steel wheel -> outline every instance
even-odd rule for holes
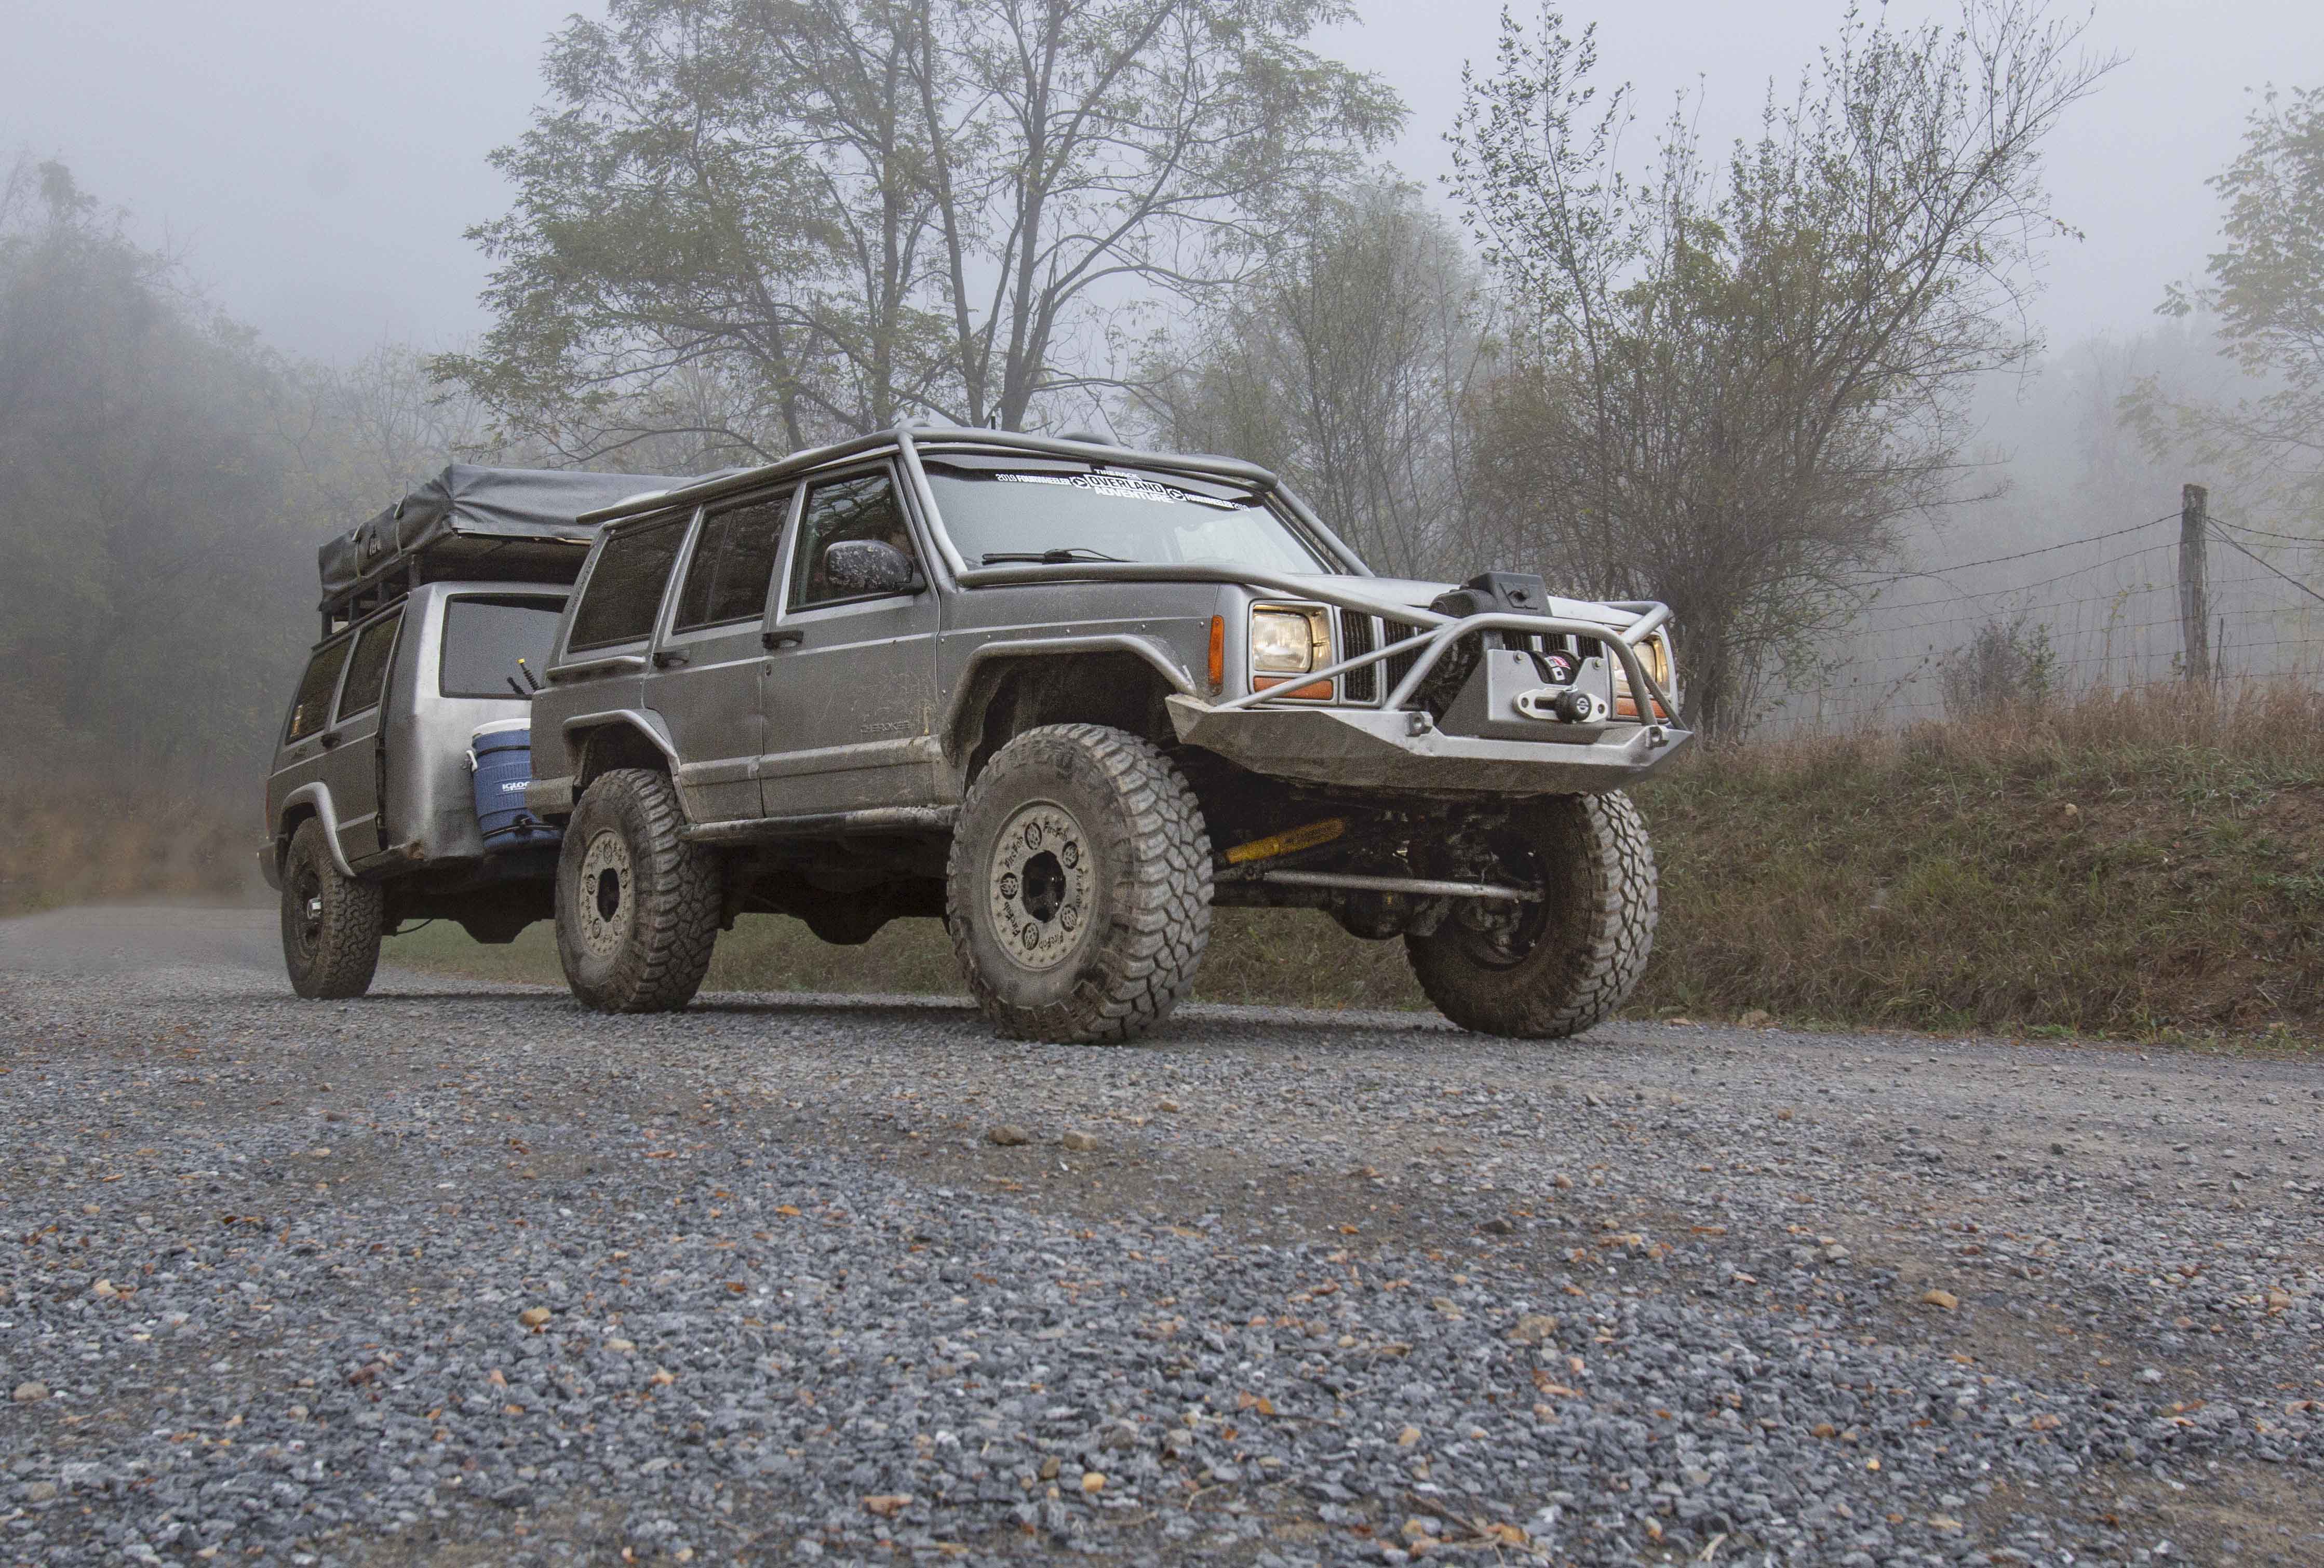
[[[380,886],[342,874],[333,861],[321,821],[309,817],[296,829],[281,865],[281,928],[286,971],[296,993],[308,999],[341,1000],[364,994],[375,973],[383,927],[384,899]]]

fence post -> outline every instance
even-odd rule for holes
[[[2203,484],[2187,484],[2182,486],[2181,531],[2178,573],[2179,604],[2182,634],[2182,674],[2187,683],[2209,687],[2212,673],[2209,642],[2205,550],[2208,530],[2208,490]]]

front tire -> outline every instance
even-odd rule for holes
[[[375,974],[383,929],[383,893],[379,885],[341,874],[333,860],[322,821],[309,816],[294,832],[282,866],[281,918],[286,969],[297,995],[310,1000],[342,1000],[364,995]]]
[[[560,962],[574,995],[589,1008],[610,1012],[669,1011],[683,1009],[701,986],[721,922],[720,879],[715,856],[683,838],[684,817],[672,783],[658,771],[631,769],[608,771],[588,786],[567,826],[558,865],[556,925]]]
[[[1406,936],[1407,952],[1416,978],[1429,999],[1450,1021],[1477,1032],[1521,1038],[1563,1038],[1582,1032],[1611,1016],[1634,990],[1650,955],[1657,915],[1657,879],[1646,824],[1626,794],[1552,798],[1525,803],[1484,840],[1488,855],[1475,869],[1489,881],[1540,890],[1542,899],[1509,909],[1480,901],[1457,908],[1432,935]]]
[[[1045,726],[1017,736],[993,756],[970,789],[956,825],[947,868],[946,923],[964,976],[985,1014],[1005,1037],[1072,1043],[1127,1040],[1163,1021],[1191,986],[1208,939],[1213,891],[1211,845],[1198,803],[1179,770],[1152,743],[1128,733],[1097,724]]]

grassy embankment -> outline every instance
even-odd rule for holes
[[[1640,790],[1663,868],[1663,915],[1655,958],[1632,1010],[1729,1019],[1759,1008],[1787,1022],[2153,1036],[2255,1033],[2279,1023],[2309,1038],[2324,1035],[2324,696],[2275,689],[2212,706],[2163,694],[2108,697],[1886,736],[1829,738],[1702,751]],[[251,895],[255,884],[238,817],[192,798],[135,799],[0,782],[0,907],[11,911],[113,897]],[[1222,910],[1199,995],[1332,1007],[1419,1007],[1397,944],[1356,943],[1318,915]],[[958,990],[948,946],[934,922],[898,922],[863,948],[827,948],[790,920],[752,917],[722,941],[710,984],[722,989],[945,992]],[[558,983],[549,929],[539,925],[511,948],[478,947],[450,924],[391,940],[389,962]]]
[[[2324,697],[2278,689],[2207,707],[2165,693],[2114,696],[1904,733],[1707,749],[1640,790],[1662,866],[1662,919],[1655,958],[1631,1010],[1730,1019],[1760,1008],[1790,1023],[2148,1036],[2258,1033],[2278,1023],[2309,1038],[2324,1030]],[[1420,1007],[1397,943],[1360,944],[1317,915],[1222,911],[1197,992],[1202,998],[1339,1007]],[[722,989],[946,992],[958,989],[948,945],[934,922],[898,922],[861,949],[825,947],[792,921],[753,917],[723,939],[709,983]],[[543,926],[510,948],[476,947],[456,927],[441,925],[391,942],[390,961],[557,982],[553,942]]]
[[[62,779],[12,771],[7,760],[0,758],[0,917],[67,905],[161,897],[215,902],[237,902],[267,895],[254,854],[259,837],[255,785],[235,803],[221,802],[214,793],[167,789],[124,789],[93,775]]]

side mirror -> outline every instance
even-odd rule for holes
[[[851,596],[915,592],[925,586],[912,558],[882,540],[860,540],[835,541],[824,553],[825,576],[831,587],[840,595]]]

